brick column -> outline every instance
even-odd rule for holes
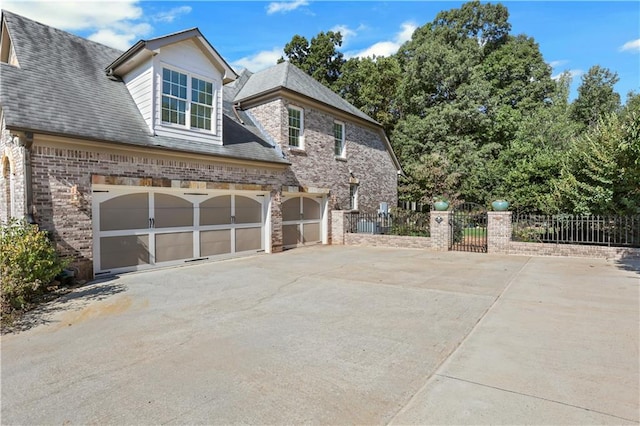
[[[348,225],[348,221],[346,216],[350,212],[341,210],[332,210],[330,214],[331,214],[331,244],[340,245],[344,245],[346,229]]]
[[[512,212],[508,211],[488,211],[487,235],[488,253],[499,254],[508,254],[512,233]]]
[[[432,211],[430,217],[430,234],[432,249],[435,251],[448,251],[449,249],[451,236],[450,227],[450,223],[452,212],[450,211]]]

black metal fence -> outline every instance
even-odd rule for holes
[[[347,232],[352,233],[385,234],[390,235],[430,237],[430,216],[429,212],[421,212],[401,210],[396,210],[386,214],[351,213],[347,215],[348,223]]]
[[[640,247],[640,215],[634,216],[586,216],[560,215],[537,215],[527,214],[525,215],[514,215],[512,221],[512,240],[524,242],[538,242],[562,244],[578,244],[625,247]]]

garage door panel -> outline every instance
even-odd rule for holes
[[[213,225],[220,225],[231,224],[231,195],[226,195],[224,196],[219,196],[208,199],[200,203],[200,226]]]
[[[299,243],[300,239],[299,225],[295,224],[296,225],[283,225],[283,246],[297,245]]]
[[[102,231],[126,230],[135,229],[145,229],[149,227],[149,199],[147,193],[138,193],[119,196],[108,200],[101,203],[99,209],[100,223],[98,228]]]
[[[303,224],[303,243],[314,243],[320,241],[320,224],[316,223],[311,223],[307,224]]]
[[[254,199],[242,196],[235,196],[235,222],[239,224],[254,223],[262,223],[262,204]]]
[[[231,230],[215,230],[211,231],[200,231],[200,244],[201,256],[210,256],[231,253]]]
[[[300,220],[300,201],[299,197],[286,200],[282,203],[282,211],[283,221],[289,221]]]
[[[236,252],[240,252],[252,250],[259,250],[262,248],[261,237],[261,233],[262,229],[259,227],[254,228],[244,228],[236,229]]]
[[[155,222],[154,226],[157,228],[180,227],[188,227],[193,226],[193,204],[187,200],[176,196],[158,193],[154,197],[154,216]]]
[[[319,220],[321,217],[320,207],[320,203],[314,199],[303,197],[303,216],[305,220]]]
[[[193,232],[181,232],[179,233],[156,234],[155,239],[155,258],[156,262],[163,262],[176,260],[187,259],[194,257],[193,250]]]
[[[125,236],[104,237],[100,238],[100,264],[102,270],[145,265],[150,263],[149,243],[149,235],[129,235]]]

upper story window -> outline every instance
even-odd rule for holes
[[[335,121],[334,124],[334,154],[339,157],[345,157],[345,128],[344,123],[339,122]]]
[[[289,123],[288,132],[288,143],[290,147],[300,148],[303,149],[304,113],[302,109],[292,106],[288,106],[288,119]]]
[[[214,83],[194,77],[189,78],[187,74],[164,68],[163,69],[162,94],[162,122],[175,124],[194,129],[212,130],[212,125],[214,98]]]

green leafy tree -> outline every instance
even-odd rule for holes
[[[573,118],[579,122],[586,126],[594,125],[609,114],[617,112],[620,107],[620,95],[614,90],[614,86],[619,80],[618,74],[607,69],[596,65],[589,69],[587,73],[582,76],[581,84],[578,89],[578,96],[573,104]]]
[[[568,100],[569,88],[571,80],[566,72],[556,83],[556,90],[545,106],[531,111],[522,116],[513,139],[506,148],[501,151],[497,160],[490,165],[491,173],[499,177],[496,188],[491,191],[494,198],[508,198],[513,209],[520,212],[552,214],[562,210],[555,189],[554,182],[559,178],[563,164],[563,158],[573,138],[579,134],[580,128],[571,118],[571,112]]]
[[[342,73],[334,86],[337,91],[341,96],[380,123],[389,135],[397,121],[399,114],[397,103],[395,98],[402,75],[397,59],[393,57],[359,58],[352,58],[345,62],[342,68]]]
[[[606,116],[577,138],[567,153],[561,176],[557,182],[558,191],[564,204],[572,212],[578,214],[640,214],[640,140],[640,112],[633,110],[619,115],[613,114]]]
[[[284,52],[286,57],[289,62],[298,67],[317,80],[328,87],[333,87],[333,85],[340,76],[342,67],[345,61],[342,54],[338,49],[342,44],[342,35],[338,32],[329,31],[327,32],[321,32],[309,41],[304,37],[299,35],[295,35],[290,42],[285,45]],[[285,61],[283,57],[278,62]]]

